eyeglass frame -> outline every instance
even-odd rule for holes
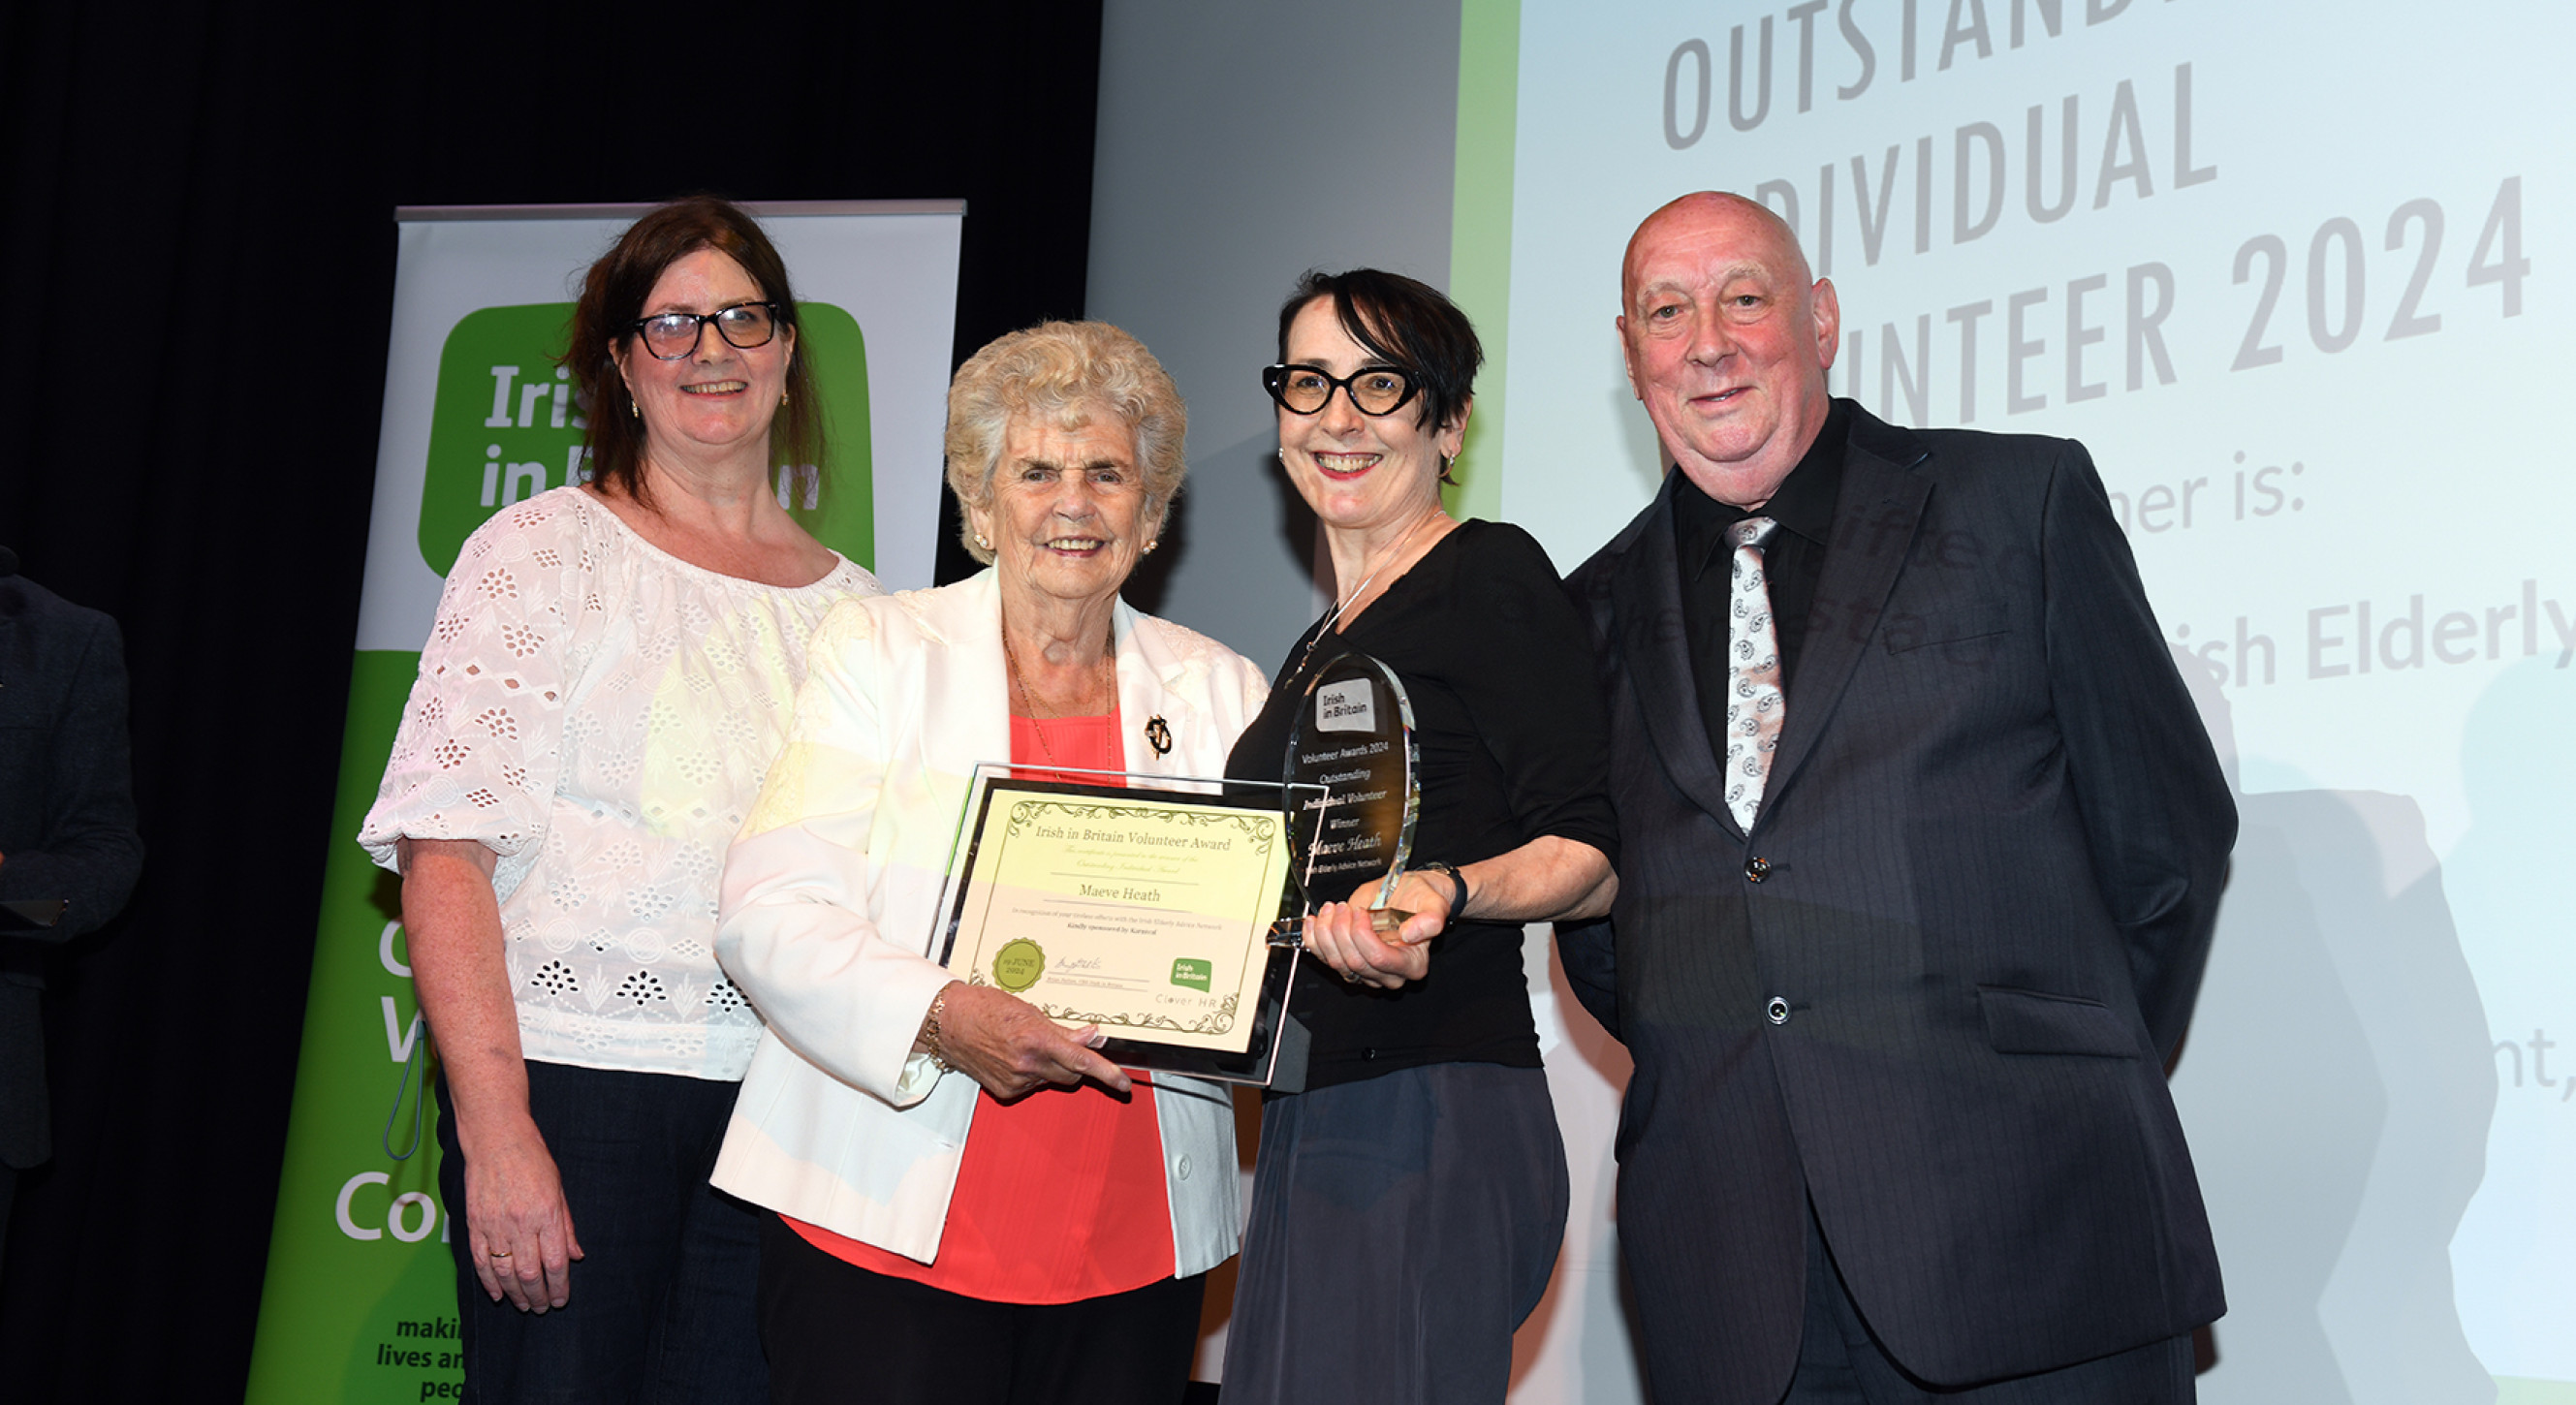
[[[1264,389],[1283,410],[1305,416],[1319,415],[1328,408],[1334,391],[1339,390],[1359,414],[1369,418],[1380,418],[1394,414],[1412,402],[1424,388],[1415,374],[1399,365],[1384,363],[1363,366],[1347,377],[1335,378],[1323,367],[1310,363],[1279,362],[1265,367],[1261,374]],[[1361,376],[1390,372],[1401,378],[1405,386],[1404,394],[1384,410],[1373,412],[1361,407],[1351,387]],[[1284,387],[1287,373],[1293,370],[1313,371],[1328,384],[1324,400],[1311,410],[1299,410],[1285,400]]]
[[[785,305],[772,300],[754,299],[728,305],[709,313],[696,313],[672,311],[641,317],[627,324],[627,331],[641,340],[648,354],[659,360],[667,361],[684,359],[694,354],[702,343],[704,330],[710,322],[716,326],[720,339],[735,350],[753,350],[775,341],[778,327],[788,324]],[[727,313],[747,307],[760,307],[768,310],[771,318],[770,334],[760,341],[746,345],[733,341],[720,319]],[[645,330],[649,324],[665,318],[690,318],[694,323],[687,348],[675,354],[666,356],[654,350],[651,339]]]

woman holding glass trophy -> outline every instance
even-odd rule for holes
[[[1234,747],[1228,775],[1253,780],[1298,779],[1306,737],[1346,727],[1335,708],[1351,664],[1389,683],[1419,751],[1411,862],[1313,908],[1290,1008],[1311,1038],[1304,1090],[1267,1100],[1222,1389],[1227,1404],[1500,1401],[1508,1384],[1512,1333],[1538,1302],[1554,1267],[1567,1211],[1568,1176],[1525,987],[1521,924],[1601,915],[1614,897],[1617,832],[1607,792],[1607,724],[1582,623],[1542,548],[1518,527],[1450,517],[1438,493],[1464,438],[1481,349],[1467,318],[1438,291],[1404,276],[1363,269],[1306,276],[1281,311],[1280,361],[1262,374],[1277,409],[1280,462],[1324,529],[1338,586],[1336,604],[1291,647],[1265,707]]]

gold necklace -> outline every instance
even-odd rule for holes
[[[1003,633],[1003,642],[1009,673],[1038,739],[1042,753],[1050,766],[1062,766],[1052,752],[1044,723],[1047,719],[1041,717],[1033,697],[1027,687],[1005,626]],[[1101,661],[1108,664],[1114,657],[1114,652],[1105,649]],[[1078,714],[1064,714],[1053,720],[1062,720],[1062,716]]]

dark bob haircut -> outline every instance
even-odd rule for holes
[[[797,306],[782,259],[756,221],[737,205],[703,194],[660,205],[640,218],[588,269],[573,319],[565,359],[584,401],[594,482],[650,506],[640,470],[646,435],[612,353],[624,341],[630,354],[648,355],[632,328],[659,278],[672,264],[701,249],[713,249],[733,259],[759,287],[763,298],[779,304],[778,319],[784,329],[798,326]],[[785,386],[789,402],[778,409],[771,436],[772,459],[814,466],[828,478],[820,403],[811,371],[811,353],[800,344],[788,363]]]
[[[1411,277],[1362,267],[1335,275],[1312,269],[1302,276],[1279,314],[1279,359],[1286,362],[1289,331],[1298,314],[1317,299],[1330,297],[1342,329],[1371,356],[1404,370],[1419,386],[1421,406],[1416,422],[1426,428],[1446,425],[1472,397],[1474,379],[1483,359],[1480,342],[1467,316],[1443,293]]]

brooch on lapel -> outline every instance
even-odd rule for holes
[[[1162,716],[1156,715],[1150,718],[1144,729],[1145,738],[1158,757],[1168,755],[1172,748],[1172,735],[1169,725]]]

